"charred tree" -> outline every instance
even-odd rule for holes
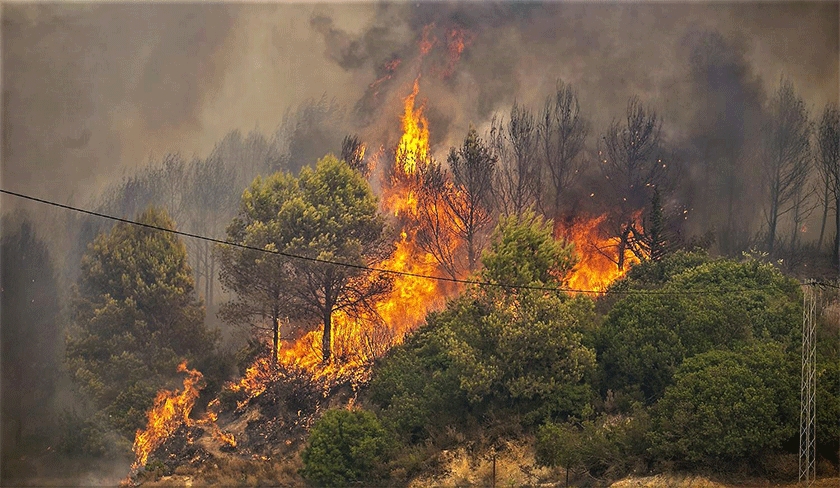
[[[448,161],[453,177],[453,191],[448,203],[455,218],[453,222],[459,235],[467,247],[468,271],[475,271],[480,250],[485,236],[485,232],[493,221],[492,200],[493,182],[496,166],[496,158],[478,135],[475,128],[471,127],[460,149],[451,148]]]
[[[619,270],[624,268],[624,251],[634,247],[633,237],[638,234],[636,215],[650,200],[651,190],[664,183],[667,172],[667,163],[663,162],[663,153],[661,137],[661,123],[655,111],[644,107],[637,97],[632,97],[628,102],[625,121],[621,122],[614,120],[603,137],[603,145],[599,153],[603,175],[616,190],[612,198],[612,235],[619,238],[617,262]]]
[[[764,212],[767,226],[766,249],[772,256],[777,251],[776,247],[779,222],[782,217],[792,211],[796,214],[801,203],[810,165],[810,138],[812,127],[804,101],[795,92],[791,82],[782,79],[780,86],[771,102],[769,119],[763,128],[762,135],[761,167],[767,199]],[[797,215],[794,215],[793,221],[797,221]]]
[[[520,214],[528,208],[539,204],[541,178],[537,157],[537,126],[535,117],[532,111],[514,102],[507,122],[502,118],[494,117],[491,125],[490,144],[499,163],[495,185],[496,200],[499,204],[503,213],[508,215]]]
[[[543,109],[539,116],[538,131],[539,150],[543,165],[550,177],[553,194],[552,211],[555,217],[560,215],[562,198],[566,189],[570,187],[579,177],[582,164],[580,154],[584,147],[589,128],[588,121],[581,116],[577,93],[571,86],[559,80],[555,94],[547,98]]]
[[[342,142],[340,159],[347,163],[353,169],[359,172],[367,179],[370,175],[371,169],[368,164],[364,161],[364,157],[366,148],[357,135],[346,135]]]
[[[819,124],[817,136],[817,165],[824,189],[823,202],[823,211],[818,248],[821,248],[829,212],[833,206],[834,213],[835,235],[832,250],[832,254],[835,264],[839,262],[840,250],[840,111],[836,105],[828,104],[825,108]]]

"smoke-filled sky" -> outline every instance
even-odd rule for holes
[[[508,110],[514,99],[538,108],[560,78],[579,89],[582,110],[593,122],[592,141],[614,117],[621,117],[629,96],[636,95],[662,115],[666,135],[675,144],[697,144],[699,133],[717,132],[736,141],[751,112],[760,111],[784,74],[817,115],[828,101],[838,101],[838,2],[684,3],[419,3],[283,4],[4,4],[2,8],[3,143],[2,188],[82,204],[108,182],[170,151],[203,157],[230,130],[275,132],[285,113],[308,98],[333,97],[353,113],[347,125],[374,146],[393,143],[399,128],[400,100],[411,91],[411,84],[421,71],[420,98],[427,100],[432,142],[440,151],[463,138],[470,123],[485,128],[494,112]],[[432,50],[420,60],[424,30]],[[453,42],[464,41],[464,52],[455,60]],[[727,117],[704,118],[711,107]]]

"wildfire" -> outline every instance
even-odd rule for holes
[[[273,378],[270,354],[267,356],[259,356],[252,365],[248,367],[242,379],[237,383],[230,383],[226,385],[226,388],[234,392],[246,392],[246,398],[238,403],[237,407],[242,408],[250,399],[254,398],[264,392],[268,383]]]
[[[360,366],[380,356],[392,346],[401,342],[404,336],[422,322],[429,310],[442,306],[451,290],[442,288],[439,282],[407,275],[397,275],[392,290],[388,297],[374,304],[371,311],[361,316],[351,316],[341,311],[333,315],[333,355],[338,360],[326,365],[322,364],[321,349],[322,329],[310,331],[297,340],[286,343],[279,352],[279,362],[313,371],[316,377],[362,374]],[[403,132],[394,154],[394,171],[397,177],[385,188],[382,203],[384,212],[394,215],[410,217],[402,220],[404,227],[392,257],[379,265],[384,269],[423,275],[437,275],[437,264],[433,257],[415,246],[411,218],[417,211],[416,180],[411,178],[418,166],[430,153],[428,124],[423,112],[423,106],[416,107],[415,102],[419,92],[419,77],[415,80],[411,93],[405,98],[402,125]],[[250,391],[255,397],[263,391],[268,377],[261,373],[269,370],[266,364],[255,364],[240,382],[240,388]]]
[[[131,468],[135,469],[145,465],[150,454],[155,450],[182,424],[192,425],[189,415],[199,394],[201,387],[197,385],[203,380],[203,376],[199,371],[187,369],[186,360],[178,366],[178,372],[185,372],[189,375],[183,380],[183,390],[179,391],[162,390],[158,392],[152,408],[147,412],[148,423],[146,429],[137,431],[133,447],[136,459]]]
[[[205,415],[199,423],[207,425],[211,428],[211,433],[213,437],[222,443],[230,447],[235,448],[237,444],[235,438],[231,433],[224,432],[217,426],[218,414],[221,407],[219,399],[217,398],[208,403]]]
[[[625,275],[628,267],[639,262],[638,258],[628,249],[624,249],[624,269],[619,270],[616,264],[620,238],[616,237],[603,238],[601,234],[600,227],[607,215],[602,215],[598,217],[586,220],[580,220],[567,227],[559,223],[555,230],[555,235],[564,237],[575,244],[575,250],[579,258],[579,262],[572,272],[568,282],[569,288],[581,290],[605,290],[613,282]]]
[[[145,465],[148,460],[149,455],[157,449],[182,425],[190,427],[197,424],[209,427],[214,438],[231,447],[236,447],[236,441],[232,434],[221,431],[216,422],[220,407],[219,400],[215,399],[208,404],[206,413],[198,422],[194,421],[189,417],[203,386],[203,374],[196,370],[187,368],[187,364],[184,360],[178,367],[177,371],[188,375],[183,381],[183,389],[172,391],[164,389],[158,392],[152,407],[147,413],[148,420],[146,430],[137,430],[133,448],[136,457],[131,469],[137,469]]]
[[[418,162],[422,162],[427,158],[429,151],[429,132],[426,118],[423,113],[425,106],[421,105],[415,108],[415,100],[419,92],[419,77],[415,79],[412,92],[404,101],[404,113],[402,117],[402,125],[403,133],[397,147],[397,160],[402,161],[404,174],[411,175],[416,171]]]

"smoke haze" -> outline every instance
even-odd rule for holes
[[[305,100],[325,95],[358,110],[350,126],[376,144],[389,143],[398,129],[396,103],[410,91],[410,82],[422,70],[421,97],[427,99],[433,143],[444,149],[462,138],[470,123],[485,127],[494,111],[504,111],[516,100],[538,108],[559,77],[578,87],[583,112],[593,121],[594,135],[622,113],[628,97],[635,94],[662,114],[670,141],[696,145],[699,132],[717,131],[739,137],[736,129],[749,120],[785,73],[814,110],[838,98],[838,4],[829,2],[644,4],[514,3],[423,3],[417,4],[173,5],[163,4],[6,4],[3,9],[3,187],[56,199],[87,198],[108,181],[167,152],[204,156],[232,129],[275,131],[285,112]],[[447,48],[448,33],[455,28],[469,31],[468,43],[459,60],[450,66]],[[420,66],[418,44],[427,25],[435,44]],[[722,125],[705,119],[709,102],[730,114]],[[396,58],[402,62],[389,74],[382,67]],[[385,74],[393,76],[373,90],[372,84]]]

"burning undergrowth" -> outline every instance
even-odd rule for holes
[[[353,404],[359,385],[350,381],[336,382],[317,377],[305,369],[272,364],[267,355],[260,355],[239,381],[226,384],[217,398],[211,400],[201,414],[194,412],[195,403],[204,384],[202,374],[181,364],[179,371],[188,373],[181,390],[162,390],[148,413],[149,421],[146,429],[137,433],[135,444],[136,460],[124,484],[133,484],[187,472],[195,473],[226,462],[269,463],[294,459],[303,444],[310,427],[321,411],[329,406]]]

